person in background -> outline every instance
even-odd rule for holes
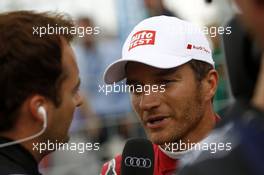
[[[80,76],[82,81],[81,90],[83,93],[85,98],[83,108],[82,109],[90,109],[85,111],[91,111],[93,117],[88,117],[87,121],[88,135],[93,142],[99,142],[101,145],[101,151],[100,158],[104,160],[112,156],[112,151],[106,151],[111,149],[109,145],[112,139],[118,137],[121,142],[125,142],[123,138],[131,131],[119,132],[118,127],[124,123],[126,125],[130,125],[127,119],[131,112],[128,95],[124,93],[106,93],[106,88],[101,89],[105,84],[102,79],[103,73],[108,64],[116,57],[120,57],[118,51],[120,47],[119,41],[115,37],[107,36],[103,29],[95,25],[92,19],[84,16],[79,18],[76,23],[78,27],[88,28],[92,31],[90,34],[86,34],[77,41],[74,47],[77,57],[77,63],[80,69]],[[89,112],[82,112],[85,110],[81,110],[82,113],[78,113],[77,115],[82,116],[89,115]],[[119,148],[115,143],[115,147]],[[119,142],[115,140],[116,143]]]
[[[144,4],[145,6],[149,17],[162,15],[171,16],[175,16],[175,14],[165,7],[164,2],[163,4],[163,0],[144,0]]]

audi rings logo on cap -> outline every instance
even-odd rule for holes
[[[149,158],[145,158],[131,157],[129,156],[125,158],[125,165],[129,167],[133,167],[144,168],[150,168],[151,166],[151,160]]]

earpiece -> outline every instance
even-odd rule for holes
[[[45,108],[43,106],[39,106],[41,107],[38,107],[38,112],[37,110],[38,114],[39,114],[43,117],[45,117],[47,115],[46,112]]]
[[[39,106],[37,111],[43,118],[43,127],[46,128],[47,126],[47,114],[46,109],[42,106],[40,106],[40,108]]]

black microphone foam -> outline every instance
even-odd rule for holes
[[[154,152],[152,143],[148,140],[141,138],[135,138],[127,141],[122,154],[121,175],[153,175],[154,173]]]

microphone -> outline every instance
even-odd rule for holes
[[[132,139],[129,139],[125,145],[122,155],[121,170],[121,175],[153,175],[154,173],[154,152],[152,143],[149,140],[141,138],[136,138]]]
[[[205,2],[209,4],[210,3],[212,3],[212,0],[205,0]]]

